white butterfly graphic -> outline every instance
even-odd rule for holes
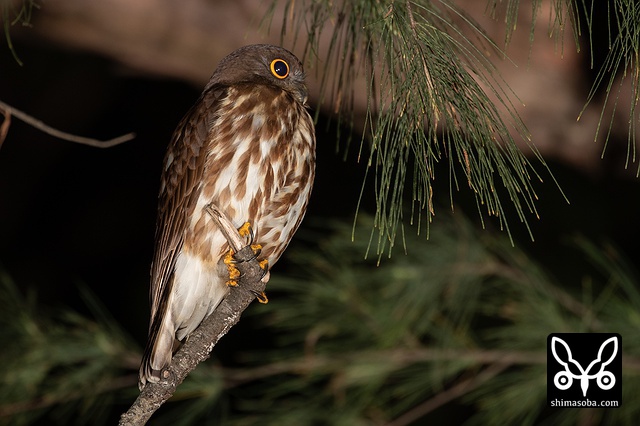
[[[599,388],[603,390],[609,390],[615,385],[616,381],[615,376],[610,372],[604,369],[614,360],[618,350],[618,341],[616,337],[612,337],[603,342],[599,349],[597,358],[590,363],[586,369],[583,369],[581,365],[573,358],[572,353],[567,343],[558,337],[553,336],[551,343],[551,347],[553,355],[557,362],[563,366],[565,370],[557,373],[554,377],[554,385],[561,390],[565,390],[571,387],[573,383],[573,379],[579,379],[583,397],[586,397],[587,390],[591,379],[595,379]],[[605,347],[610,344],[613,344],[613,354],[605,361],[602,360]],[[569,358],[564,361],[556,349],[561,344]],[[570,371],[569,363],[575,365],[581,374],[575,374]],[[600,363],[600,367],[597,372],[590,374],[591,370]]]

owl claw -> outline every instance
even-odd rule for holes
[[[223,262],[228,266],[237,262],[234,258],[234,254],[233,250],[230,249],[225,255],[223,259]]]
[[[256,297],[259,302],[259,303],[266,304],[268,303],[268,297],[267,297],[265,292],[263,290],[262,292],[252,291],[252,292]]]
[[[254,244],[254,237],[255,237],[252,226],[251,226],[250,222],[246,222],[238,229],[238,233],[243,237],[248,237],[248,244],[251,248],[255,256],[248,260],[256,259],[260,254],[263,247],[259,244]]]
[[[238,232],[240,236],[245,237],[249,236],[250,238],[250,244],[253,243],[254,237],[254,235],[252,227],[250,223],[251,222],[245,222],[239,229],[238,227]]]
[[[254,256],[251,260],[255,259],[256,258],[260,255],[262,248],[263,247],[259,244],[251,244],[251,246],[250,246],[254,254]]]
[[[235,265],[237,262],[234,257],[234,253],[233,250],[229,250],[224,256],[223,261],[226,265],[228,270],[229,276],[229,280],[226,282],[227,286],[234,287],[238,285],[237,281],[240,277],[240,272]]]

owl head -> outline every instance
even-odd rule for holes
[[[305,76],[302,64],[294,54],[284,48],[267,44],[256,44],[242,47],[234,51],[221,60],[213,74],[205,90],[215,85],[232,85],[246,83],[267,85],[279,88],[290,93],[301,105],[306,105],[308,94],[304,80]]]

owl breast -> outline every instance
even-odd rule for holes
[[[184,235],[184,243],[176,263],[174,288],[171,298],[171,319],[177,328],[176,337],[181,340],[195,329],[203,319],[213,311],[227,293],[228,272],[221,258],[229,251],[228,242],[204,208],[211,202],[225,212],[235,226],[240,228],[246,221],[251,224],[254,234],[254,242],[263,246],[259,260],[267,259],[270,267],[277,262],[301,222],[306,210],[314,177],[315,143],[312,120],[304,107],[293,101],[285,91],[247,89],[246,93],[233,87],[220,105],[220,115],[212,122],[208,141],[204,148],[206,158],[204,171],[195,208]]]
[[[314,177],[315,143],[312,120],[304,107],[295,102],[288,93],[278,89],[265,90],[264,86],[257,91],[254,86],[229,88],[229,94],[220,104],[220,113],[211,124],[210,138],[205,149],[207,156],[200,194],[185,240],[184,250],[196,254],[207,262],[218,263],[223,255],[229,248],[224,237],[203,209],[207,204],[214,203],[227,214],[237,228],[248,221],[253,227],[255,242],[264,246],[260,257],[267,259],[270,265],[275,264],[286,247],[300,223],[306,210]]]

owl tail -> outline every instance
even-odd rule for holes
[[[162,315],[158,312],[154,319],[150,329],[149,339],[145,349],[139,373],[139,387],[141,391],[148,382],[157,383],[161,378],[162,370],[168,367],[171,361],[173,353],[179,343],[175,338],[175,327],[170,310]]]
[[[178,257],[174,276],[166,296],[161,298],[152,320],[148,342],[143,357],[139,375],[139,386],[141,390],[147,382],[157,382],[161,379],[162,371],[168,367],[176,349],[200,324],[206,317],[212,313],[229,291],[224,274],[228,272],[225,264],[221,261],[213,266],[202,261],[199,257],[181,253]]]

